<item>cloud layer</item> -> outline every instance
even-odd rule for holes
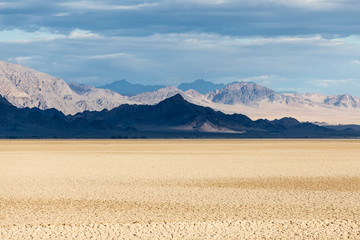
[[[316,91],[326,93],[349,93],[360,96],[360,89],[353,86],[359,86],[360,72],[359,66],[360,46],[360,2],[352,0],[236,0],[206,0],[112,1],[67,1],[20,0],[0,2],[0,42],[1,60],[20,63],[62,78],[66,80],[98,85],[124,78],[132,82],[169,84],[176,85],[180,82],[202,78],[218,82],[226,82],[244,79],[253,79],[268,86],[279,90]]]

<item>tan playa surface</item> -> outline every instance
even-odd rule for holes
[[[0,239],[214,239],[360,239],[360,141],[351,140],[171,140],[136,140],[132,141],[0,141]]]

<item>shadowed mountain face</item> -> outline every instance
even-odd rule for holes
[[[118,93],[122,95],[128,96],[132,96],[146,92],[152,92],[164,87],[166,86],[164,85],[151,85],[133,84],[123,79],[123,80],[116,81],[109,84],[103,85],[96,88],[107,89],[108,89]]]
[[[274,136],[278,137],[297,136],[299,137],[307,135],[319,137],[326,137],[332,134],[336,131],[310,124],[299,123],[296,119],[288,118],[273,121],[263,120],[253,121],[245,115],[239,114],[235,114],[229,115],[219,112],[207,107],[198,106],[188,102],[179,94],[174,96],[163,101],[156,105],[122,105],[112,110],[104,110],[100,112],[86,112],[66,116],[60,112],[54,109],[44,110],[24,108],[20,109],[13,106],[4,98],[0,98],[0,137],[13,136],[29,136],[73,138],[108,138],[112,135],[117,134],[122,134],[128,131],[134,131],[138,135],[145,135],[152,138],[156,132],[162,132],[161,137],[176,137],[181,136],[185,137],[192,133],[202,134],[207,133],[223,134],[222,137],[226,137],[230,133],[237,137],[255,137],[261,134],[269,137]]]
[[[123,105],[109,111],[105,110],[100,113],[96,112],[86,112],[77,114],[71,117],[73,119],[84,118],[90,121],[105,121],[117,127],[133,127],[139,129],[151,131],[162,130],[176,130],[220,132],[247,132],[278,133],[295,132],[301,130],[306,132],[307,129],[317,132],[326,132],[330,130],[311,124],[307,124],[299,123],[296,119],[288,118],[273,121],[263,120],[253,121],[245,115],[239,114],[235,114],[229,115],[212,109],[207,107],[198,106],[188,102],[179,94],[178,94],[163,101],[156,105],[151,106],[147,105]]]
[[[196,130],[201,127],[204,123],[211,123],[215,130],[217,128],[229,128],[241,131],[248,127],[253,128],[253,121],[244,115],[239,114],[229,115],[212,110],[211,108],[198,106],[188,102],[179,94],[176,95],[165,100],[154,106],[142,105],[122,105],[110,111],[103,111],[99,114],[95,112],[87,112],[76,114],[73,118],[83,117],[90,120],[104,120],[117,126],[123,126],[140,128],[149,130],[153,130],[157,128],[164,129],[189,129]]]
[[[36,108],[28,109],[30,108],[23,108],[19,109],[12,105],[4,98],[0,97],[0,128],[2,134],[7,133],[30,132],[35,132],[39,131],[41,132],[45,129],[58,129],[58,130],[71,126],[66,122],[66,118],[64,114],[54,109],[45,110],[41,110]]]

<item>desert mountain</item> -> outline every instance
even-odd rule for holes
[[[213,102],[231,105],[239,104],[252,105],[257,105],[261,102],[265,101],[272,102],[281,100],[281,95],[270,89],[254,83],[241,82],[239,83],[228,84],[225,88],[216,90],[208,94],[207,97],[209,99]]]
[[[166,87],[153,92],[147,92],[131,97],[130,100],[141,104],[147,104],[151,105],[156,104],[165,99],[179,93],[189,102],[203,106],[207,106],[226,113],[243,113],[253,119],[265,118],[268,119],[276,119],[291,116],[305,122],[324,122],[328,124],[360,124],[360,115],[359,98],[348,95],[324,95],[317,93],[307,93],[303,94],[293,93],[280,93],[255,83],[247,82],[239,82],[227,85],[225,88],[216,90],[205,95],[191,89],[184,92],[175,87]]]
[[[321,107],[334,108],[347,109],[360,108],[360,99],[356,97],[352,96],[348,94],[336,95],[324,95],[317,93],[306,93],[302,94],[292,93],[284,93],[280,95],[285,100],[285,103],[295,105],[305,105]]]
[[[132,84],[124,79],[122,80],[116,81],[109,84],[103,85],[96,88],[104,89],[108,89],[118,93],[125,96],[132,96],[146,92],[150,92],[157,91],[158,89],[166,87],[165,85],[152,85]]]
[[[177,88],[183,91],[192,90],[190,89],[195,90],[200,93],[202,94],[206,94],[208,93],[216,90],[225,88],[227,86],[224,84],[216,84],[209,81],[206,81],[202,79],[198,79],[193,82],[189,83],[181,83]]]
[[[360,132],[355,129],[336,130],[318,126],[310,123],[301,123],[293,118],[285,118],[271,121],[262,119],[254,121],[242,114],[225,114],[207,107],[199,106],[188,102],[179,94],[178,94],[155,105],[131,105],[125,104],[111,110],[93,111],[86,111],[73,115],[66,115],[55,109],[41,110],[37,108],[18,108],[12,105],[4,98],[0,97],[0,138],[20,137],[25,138],[57,138],[109,138],[113,136],[154,137],[170,138],[185,137],[289,137],[360,137]]]
[[[76,104],[85,110],[94,110],[111,109],[125,103],[132,103],[128,97],[120,95],[119,93],[106,89],[101,89],[82,84],[74,83],[69,83],[69,87],[79,96],[84,100]],[[76,112],[82,112],[81,110]]]
[[[323,134],[334,133],[331,130],[308,123],[301,123],[295,119],[291,118],[285,118],[278,120],[271,121],[265,120],[259,120],[253,121],[245,115],[239,114],[228,115],[210,108],[197,105],[190,103],[183,98],[179,93],[174,96],[166,99],[155,105],[123,105],[109,111],[104,110],[99,114],[92,112],[85,112],[77,114],[73,118],[85,117],[89,121],[105,121],[113,125],[120,127],[133,127],[148,130],[160,129],[165,130],[174,130],[208,132],[239,133],[255,134],[269,134],[271,135],[297,133],[295,134],[313,133],[318,134],[322,132]]]
[[[206,99],[206,97],[195,90],[191,89],[186,91],[185,92],[173,86],[168,86],[153,92],[145,92],[129,98],[132,102],[136,102],[141,104],[152,105],[159,103],[159,102],[176,95],[179,94],[185,99],[190,102],[196,104],[204,106],[208,106],[209,100]]]
[[[99,114],[95,112],[85,112],[77,114],[72,118],[76,119],[82,117],[92,121],[106,121],[111,124],[121,127],[132,127],[150,130],[159,129],[176,130],[223,131],[243,131],[249,128],[257,128],[257,126],[253,124],[253,121],[244,115],[238,114],[232,115],[228,115],[215,111],[210,108],[200,106],[190,103],[183,98],[179,93],[166,99],[155,105],[123,105],[108,111],[103,111]]]
[[[121,80],[112,82],[112,83],[99,86],[96,88],[104,89],[108,89],[118,93],[125,96],[133,96],[147,92],[153,92],[168,86],[163,85],[153,85],[133,84],[129,82],[124,79]],[[185,91],[190,90],[194,90],[202,94],[206,94],[210,92],[215,90],[224,88],[226,85],[221,83],[219,84],[215,84],[209,81],[206,81],[202,79],[198,79],[193,82],[189,83],[181,83],[177,88],[185,92]]]
[[[180,94],[186,100],[197,105],[206,106],[228,113],[244,113],[252,119],[266,118],[271,120],[291,116],[301,121],[320,122],[331,124],[360,124],[360,99],[347,94],[341,95],[324,95],[317,93],[309,93],[301,94],[290,92],[280,93],[255,83],[247,82],[236,82],[229,84],[223,88],[212,91],[204,95],[193,89],[184,91],[172,86],[161,88],[155,91],[145,92],[129,97],[107,89],[101,89],[81,84],[74,83],[68,84],[62,80],[20,65],[0,62],[0,94],[6,98],[10,103],[18,107],[36,107],[40,109],[55,108],[65,114],[73,114],[87,110],[94,111],[105,109],[109,110],[122,104],[141,104],[154,105],[167,98]],[[213,87],[223,87],[219,85],[209,84],[205,81],[199,81],[189,84],[195,88],[198,84]],[[183,85],[183,89],[187,89],[190,85]],[[145,90],[141,87],[137,91]],[[131,87],[139,86],[135,84]]]
[[[185,100],[179,93],[166,99],[155,105],[122,105],[111,110],[104,110],[100,112],[91,112],[87,111],[71,116],[66,117],[71,121],[76,121],[80,119],[84,119],[89,122],[100,122],[120,128],[133,128],[139,131],[183,131],[210,132],[248,134],[284,134],[305,132],[318,134],[323,133],[331,133],[334,131],[311,124],[298,122],[296,119],[288,118],[273,121],[263,120],[253,121],[245,115],[239,114],[228,115],[210,108],[193,104]]]
[[[325,100],[324,101],[325,104],[339,107],[350,108],[360,108],[360,99],[356,97],[351,96],[348,94],[342,94],[344,95],[327,96]]]
[[[267,113],[272,110],[278,115],[282,110],[285,115],[289,112],[295,111],[299,113],[308,111],[312,113],[317,113],[313,111],[322,111],[330,116],[333,109],[334,112],[341,111],[342,113],[351,112],[360,113],[360,99],[347,94],[341,95],[324,95],[317,93],[307,93],[303,94],[293,93],[279,93],[273,90],[255,83],[249,82],[237,82],[228,85],[224,88],[215,90],[204,95],[195,90],[191,89],[183,91],[173,86],[164,87],[156,91],[142,93],[129,98],[132,102],[136,102],[142,104],[154,105],[165,99],[178,94],[182,95],[187,101],[204,106],[209,106],[227,112],[239,113],[243,112],[247,113],[249,110],[258,111],[266,110]],[[267,118],[265,115],[260,118]],[[316,114],[313,116],[316,118]]]
[[[41,132],[45,129],[58,128],[64,127],[65,121],[64,122],[65,115],[58,111],[54,109],[46,110],[41,110],[37,108],[18,108],[14,106],[5,99],[0,96],[0,130],[2,137],[9,135],[13,135],[19,133],[25,132],[30,135],[39,131]]]
[[[266,103],[272,103],[295,106],[310,106],[340,108],[360,108],[360,99],[347,94],[339,95],[324,95],[317,93],[306,93],[302,94],[294,93],[278,93],[270,89],[255,83],[247,82],[241,82],[237,83],[233,83],[226,86],[225,88],[216,90],[206,95],[208,99],[215,103],[220,103],[230,105],[234,105],[241,104],[249,106],[257,106]]]
[[[185,93],[175,87],[171,86],[167,86],[167,87],[162,88],[152,92],[145,92],[132,97],[130,99],[135,102],[142,103],[140,104],[152,105],[156,104],[164,100],[177,94],[185,95]]]
[[[241,112],[254,119],[262,118],[273,119],[291,116],[301,121],[320,122],[325,122],[328,124],[360,124],[360,99],[347,94],[341,95],[324,95],[317,93],[306,93],[302,94],[294,93],[279,93],[255,83],[240,82],[227,85],[226,88],[207,93],[206,98],[212,102],[208,105],[215,109],[229,113],[234,113]]]
[[[124,103],[129,103],[128,99],[120,94],[116,94],[107,90],[102,91],[98,90],[96,92],[92,91],[88,94],[79,94],[73,91],[64,80],[34,70],[30,68],[15,64],[0,61],[0,95],[4,96],[10,103],[17,107],[35,107],[41,109],[46,109],[55,108],[66,114],[72,114],[86,110],[101,110],[105,108],[109,109]]]

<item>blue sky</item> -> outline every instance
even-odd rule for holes
[[[189,82],[200,78],[214,82],[253,81],[277,90],[292,90],[300,92],[318,92],[326,94],[349,93],[360,97],[360,1],[356,0],[203,0],[114,1],[110,0],[77,1],[13,0],[0,2],[0,60],[22,64],[64,79],[68,82],[79,82],[96,86],[124,78],[133,83],[177,85],[182,82]]]

